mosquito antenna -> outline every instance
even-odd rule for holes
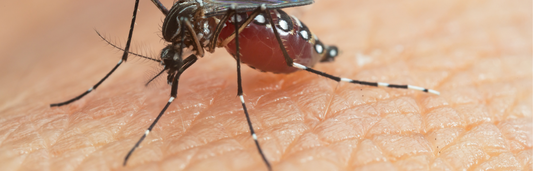
[[[149,84],[163,73],[166,69],[164,69],[160,72],[146,83],[145,86],[149,86],[147,85]]]
[[[113,47],[122,51],[126,51],[124,49],[114,44],[108,40],[103,36],[96,30],[95,31],[101,39],[102,39],[109,45]],[[157,62],[161,62],[161,60],[155,59],[147,56],[132,52],[128,51],[129,54],[137,56],[143,58],[151,60]]]

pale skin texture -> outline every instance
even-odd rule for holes
[[[301,19],[325,44],[337,44],[342,52],[335,62],[316,65],[317,69],[336,75],[361,80],[411,84],[441,91],[440,96],[409,90],[379,88],[336,82],[302,71],[288,75],[262,73],[243,66],[243,83],[246,101],[262,147],[275,170],[452,170],[519,169],[532,170],[533,141],[532,104],[532,18],[530,1],[366,1],[317,0],[316,4],[288,11]],[[267,170],[252,141],[238,97],[234,60],[222,49],[201,59],[182,76],[177,98],[155,128],[129,160],[128,167],[121,167],[124,157],[169,99],[170,89],[162,78],[145,88],[144,83],[159,70],[158,64],[133,57],[95,91],[81,100],[63,107],[49,108],[50,103],[61,102],[80,94],[98,81],[117,63],[122,53],[106,45],[91,29],[97,29],[123,46],[125,41],[134,1],[59,1],[27,2],[21,1],[2,1],[0,18],[2,22],[0,46],[0,170],[263,170]],[[163,16],[148,0],[142,0],[133,41],[133,51],[152,51],[149,55],[156,56],[164,46],[159,29]],[[171,2],[162,2],[170,8]]]

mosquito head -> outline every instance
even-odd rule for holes
[[[161,65],[162,65],[167,69],[171,70],[178,69],[183,65],[183,61],[182,56],[181,49],[177,49],[175,45],[170,44],[161,50]]]

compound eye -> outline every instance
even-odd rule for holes
[[[162,62],[165,62],[167,60],[173,60],[174,56],[176,56],[176,52],[173,48],[172,45],[167,45],[166,47],[162,49],[161,54],[161,58]]]
[[[163,24],[162,29],[163,29],[162,31],[164,39],[169,42],[173,42],[174,39],[175,41],[181,31],[181,22],[178,17],[178,16],[174,17],[166,17]]]

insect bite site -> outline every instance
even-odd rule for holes
[[[80,1],[65,3],[47,1],[47,5],[36,8],[22,4],[4,10],[7,16],[18,16],[6,22],[4,43],[0,63],[3,101],[0,110],[0,170],[317,170],[406,170],[413,167],[422,170],[484,170],[488,168],[522,170],[529,169],[531,124],[531,43],[526,38],[527,10],[520,0],[512,3],[495,1],[415,1],[271,0],[228,0],[120,1]],[[145,55],[148,48],[155,54]]]

